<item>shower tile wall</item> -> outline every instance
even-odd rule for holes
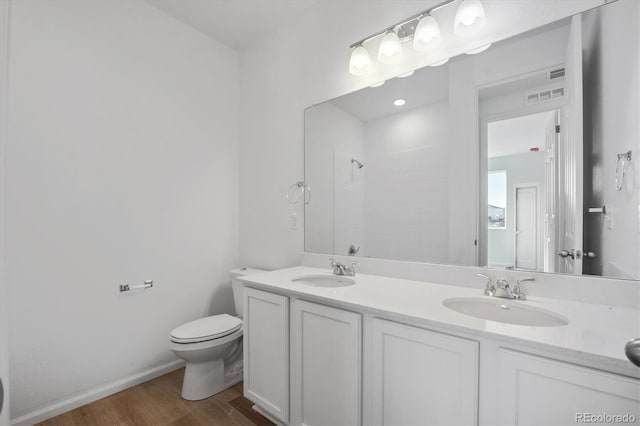
[[[366,152],[365,218],[366,237],[365,244],[367,256],[378,258],[443,263],[448,261],[449,221],[449,184],[448,101],[441,101],[365,123]]]

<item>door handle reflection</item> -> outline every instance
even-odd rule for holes
[[[560,257],[566,258],[567,257],[571,257],[573,260],[575,257],[575,255],[573,251],[562,250],[557,253]]]

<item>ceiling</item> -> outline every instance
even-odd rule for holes
[[[427,67],[417,70],[410,77],[389,79],[383,86],[356,91],[332,100],[329,102],[365,122],[378,119],[383,117],[444,100],[448,99],[448,65],[437,67]],[[401,107],[397,107],[392,102],[397,99],[405,99],[406,104]]]
[[[242,50],[258,39],[273,32],[276,28],[309,12],[319,0],[144,0],[149,4],[158,8],[211,37],[237,50]]]
[[[489,123],[488,128],[488,157],[491,158],[526,153],[530,152],[530,148],[538,147],[541,153],[544,152],[545,147],[546,129],[555,113],[553,110],[547,112],[539,113],[506,120]]]
[[[480,101],[521,93],[523,100],[527,94],[535,93],[541,90],[548,90],[552,88],[560,88],[564,86],[565,82],[564,76],[555,78],[551,80],[547,77],[550,71],[564,68],[564,63],[559,65],[541,70],[519,78],[503,83],[480,89],[478,95]]]

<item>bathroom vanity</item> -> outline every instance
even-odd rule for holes
[[[245,396],[254,402],[260,411],[283,424],[573,424],[591,415],[630,416],[640,419],[640,371],[627,360],[624,354],[624,343],[631,336],[640,334],[637,309],[532,297],[525,301],[509,301],[483,295],[482,283],[476,289],[363,274],[351,278],[333,276],[330,270],[300,266],[246,277],[244,347],[244,372]],[[547,326],[520,325],[482,319],[450,309],[443,301],[484,300],[550,315],[563,321]]]
[[[380,80],[362,78],[357,90],[307,107],[304,124],[304,178],[292,184],[286,194],[295,230],[299,211],[304,210],[304,256],[335,257],[359,261],[378,275],[335,276],[326,268],[295,267],[242,278],[246,283],[244,329],[244,393],[262,413],[283,424],[348,425],[534,424],[626,423],[640,421],[640,372],[624,355],[625,342],[640,335],[638,280],[640,276],[640,168],[635,165],[640,145],[638,78],[639,2],[620,0],[537,27],[526,16],[518,22],[499,1],[502,18],[494,18],[482,40],[468,39],[468,50],[461,39],[447,33],[430,54],[450,52],[419,69],[395,68],[397,79],[379,71]],[[484,283],[454,277],[479,272],[508,279],[536,276],[534,295],[524,300],[507,300],[485,295]],[[508,22],[521,29],[508,34],[497,29]],[[390,262],[398,262],[403,274],[389,273]],[[375,47],[354,43],[354,53]],[[418,264],[434,273],[413,274]],[[444,7],[436,18],[449,25]],[[414,280],[386,277],[412,273]],[[336,272],[349,273],[342,265]]]
[[[300,197],[286,200],[304,208],[304,256],[325,257],[323,267],[331,255],[359,261],[377,275],[334,276],[329,269],[297,267],[246,277],[244,347],[245,396],[255,402],[258,409],[279,423],[299,425],[354,424],[378,425],[627,423],[640,421],[640,371],[625,358],[625,342],[640,335],[637,285],[640,274],[640,168],[633,165],[639,148],[638,105],[638,2],[621,0],[535,28],[523,19],[522,30],[506,40],[499,32],[480,50],[472,49],[383,81],[366,81],[366,87],[311,106],[305,111],[304,180],[291,185]],[[507,279],[536,277],[534,297],[509,286],[519,301],[486,296],[484,283],[457,278],[478,272]],[[444,36],[439,48],[452,47],[459,39]],[[630,106],[625,114],[609,114],[621,105]],[[432,273],[414,274],[419,264]],[[350,271],[342,265],[335,272],[345,274]],[[501,280],[496,289],[508,289]]]
[[[335,278],[328,269],[296,267],[247,278],[245,341],[245,393],[263,412],[286,424],[392,424],[397,425],[626,423],[640,421],[640,372],[624,355],[625,342],[640,335],[637,285],[640,275],[639,170],[624,172],[638,146],[637,110],[638,94],[619,85],[618,70],[637,70],[639,3],[622,0],[493,43],[487,52],[457,56],[312,106],[305,111],[305,158],[304,197],[305,256],[354,256],[372,272],[399,277],[422,263],[431,272],[412,276],[449,285],[364,274]],[[535,275],[535,296],[512,301],[485,295],[483,282],[456,280],[463,270],[522,280]],[[619,115],[602,117],[619,105],[631,105],[630,122]],[[634,280],[628,287],[612,279],[597,284],[582,275]],[[607,44],[613,40],[629,40],[629,50]],[[389,273],[387,261],[403,263],[394,269],[402,274]],[[613,136],[620,127],[628,130],[622,137]],[[625,81],[638,81],[632,71]],[[501,280],[496,289],[507,289]]]

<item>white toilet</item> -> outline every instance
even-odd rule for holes
[[[215,315],[190,322],[175,328],[170,334],[170,347],[177,356],[186,361],[186,366],[182,390],[182,397],[187,400],[199,400],[207,398],[235,384],[242,380],[242,319],[244,284],[237,277],[265,271],[255,269],[239,268],[230,271],[236,312],[237,317],[226,314]]]

